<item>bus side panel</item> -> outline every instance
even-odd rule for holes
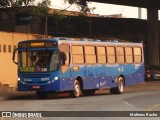
[[[74,81],[71,76],[71,68],[69,68],[65,73],[61,73],[60,84],[61,84],[60,88],[62,88],[60,90],[62,91],[73,90]]]
[[[116,87],[117,85],[116,80],[117,82],[117,75],[118,77],[117,72],[117,65],[106,65],[106,70],[105,68],[107,79],[106,78],[107,82],[107,86],[105,87],[109,88],[112,87]]]
[[[72,67],[72,76],[73,80],[76,80],[78,76],[79,77],[80,77],[82,81],[83,87],[84,88],[86,88],[86,84],[87,80],[86,76],[87,70],[85,65],[77,65],[76,67],[76,65]],[[77,69],[78,67],[78,71]]]
[[[121,73],[124,77],[125,81],[125,85],[128,86],[143,82],[144,82],[144,66],[143,64],[139,65],[129,64],[127,65],[108,65],[102,66],[104,65],[92,66],[91,65],[85,66],[78,66],[78,71],[76,71],[75,72],[74,67],[69,68],[64,74],[61,74],[61,90],[65,91],[74,89],[74,82],[78,76],[82,78],[83,85],[83,89],[93,89],[106,88],[117,87],[117,80],[120,74],[121,76]]]
[[[117,81],[119,76],[122,75],[124,76],[125,81],[125,85],[127,86],[134,85],[138,83],[144,82],[144,66],[143,64],[139,65],[130,64],[126,65],[122,64],[124,65],[120,65],[116,64],[118,65],[106,65],[106,70],[105,68],[106,73],[106,85],[102,86],[105,81],[105,80],[101,79],[100,80],[100,88],[104,88],[117,87]]]
[[[97,67],[97,71],[99,82],[99,88],[105,88],[109,85],[108,84],[106,73],[106,66],[104,65],[100,65]]]
[[[125,77],[125,85],[128,86],[133,85],[144,82],[144,64],[136,64],[134,65],[133,63],[132,67],[129,67],[128,70],[129,72],[129,69],[133,69],[131,71],[133,72],[129,74],[132,76],[132,79],[129,79],[129,77]]]
[[[86,68],[86,80],[85,89],[95,89],[99,88],[99,82],[98,75],[99,77],[98,70],[99,70],[97,65],[87,65]]]
[[[96,83],[97,88],[101,88],[99,89],[103,88],[106,88],[110,86],[110,78],[111,77],[107,76],[107,66],[105,65],[98,65],[96,69],[96,71],[95,75],[96,75],[98,80],[97,81],[97,85]]]

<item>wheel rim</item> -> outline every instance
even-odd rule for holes
[[[123,81],[121,80],[120,80],[119,85],[119,89],[122,93],[124,89]]]
[[[78,96],[80,95],[80,88],[79,84],[76,83],[75,86],[75,95]]]

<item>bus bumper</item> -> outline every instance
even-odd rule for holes
[[[46,84],[37,85],[35,84],[23,84],[19,82],[18,83],[17,91],[59,91],[60,90],[60,86],[59,85],[54,83]]]

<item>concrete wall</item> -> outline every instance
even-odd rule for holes
[[[52,36],[45,37],[47,36],[41,35],[20,33],[6,32],[1,32],[0,30],[0,84],[2,85],[6,85],[10,87],[16,87],[17,81],[17,65],[12,62],[12,56],[13,50],[16,46],[17,47],[18,42],[24,40],[32,39],[45,38],[49,38]],[[9,47],[11,47],[11,51],[9,51]],[[4,50],[5,48],[6,45],[6,51]]]

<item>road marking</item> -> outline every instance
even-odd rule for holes
[[[129,106],[133,107],[135,106],[131,104],[126,101],[125,100],[125,104],[127,104]]]
[[[146,111],[153,111],[157,108],[160,107],[160,104],[156,104],[152,106],[145,110]]]

